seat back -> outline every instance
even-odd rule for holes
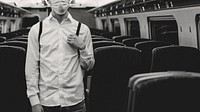
[[[27,49],[27,42],[19,41],[6,41],[8,42],[0,43],[0,45],[14,46],[21,47],[25,49],[26,51]]]
[[[25,70],[25,51],[23,48],[10,46],[0,46],[0,65],[1,71],[0,86],[1,90],[0,95],[1,96],[0,109],[1,112],[31,112],[31,106],[28,98],[26,94],[26,87]]]
[[[151,39],[143,38],[127,38],[129,39],[125,39],[121,42],[127,46],[132,47],[134,47],[137,42],[148,41]]]
[[[20,37],[21,38],[14,38],[7,40],[10,41],[17,41],[28,42],[28,38],[24,38]]]
[[[21,35],[14,38],[27,38],[28,40],[28,35],[23,35],[25,34]]]
[[[130,112],[148,112],[146,111],[153,112],[196,112],[200,111],[199,105],[198,101],[200,100],[200,92],[198,88],[200,87],[200,74],[198,73],[186,72],[161,72],[155,74],[157,75],[153,75],[141,77],[135,80],[132,86],[133,91],[134,93],[134,97],[132,97],[133,102],[132,105],[131,111],[127,111]]]
[[[105,37],[98,35],[91,35],[92,38],[105,38]]]
[[[93,42],[93,49],[95,49],[99,47],[108,46],[112,46],[114,45],[117,46],[115,45],[120,46],[124,46],[124,44],[118,42],[108,41],[96,41],[98,42]]]
[[[157,47],[172,45],[172,44],[166,42],[160,41],[150,40],[152,41],[147,41],[139,42],[135,44],[135,47],[142,51],[142,64],[143,72],[150,72],[151,64],[152,54],[152,50]]]
[[[111,39],[105,38],[92,38],[92,42],[103,41],[113,41]]]
[[[7,41],[6,40],[6,37],[1,37],[0,35],[0,43],[3,42]]]
[[[119,35],[113,32],[103,32],[98,35],[100,35],[106,38],[112,39],[114,35],[115,36]]]
[[[158,39],[161,41],[170,42],[168,43],[173,43],[175,45],[179,45],[178,32],[179,31],[168,31],[161,33],[161,34]]]
[[[163,72],[164,73],[158,72],[155,72],[151,73],[147,73],[137,74],[131,77],[129,80],[128,88],[129,92],[128,100],[126,101],[128,101],[128,105],[127,112],[132,112],[133,110],[134,95],[134,85],[135,81],[139,79],[139,78],[151,76],[158,76],[162,74],[166,74]]]
[[[134,48],[118,46],[105,46],[107,47],[102,47],[95,49],[94,53],[95,59],[95,65],[93,69],[89,97],[89,111],[92,112],[125,112],[127,107],[127,98],[128,93],[127,86],[129,78],[133,75],[139,73],[140,56],[140,52],[138,49]]]
[[[113,39],[115,42],[120,42],[121,44],[124,39],[134,38],[131,36],[125,35],[127,36],[114,36]]]
[[[200,51],[196,48],[191,47],[177,46],[163,46],[165,47],[160,47],[153,49],[151,71],[155,72],[158,71],[185,71],[196,72],[200,72]]]

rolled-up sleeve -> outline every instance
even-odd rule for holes
[[[27,90],[27,94],[29,98],[30,102],[32,106],[40,103],[40,101],[38,97],[38,93],[39,91],[38,87],[39,73],[38,67],[39,55],[39,50],[38,37],[38,29],[39,25],[37,24],[30,29],[30,31],[28,37],[28,44],[26,58],[26,63],[25,70],[26,76]]]
[[[93,48],[92,42],[91,35],[90,31],[88,27],[86,27],[86,34],[84,40],[84,41],[86,45],[85,49],[81,50],[80,51],[80,61],[82,68],[86,69],[84,70],[89,70],[93,68],[95,61],[94,57]]]

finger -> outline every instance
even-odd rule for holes
[[[67,40],[73,40],[73,38],[67,38]]]
[[[71,40],[67,40],[68,43],[72,43],[72,41]]]
[[[70,36],[75,36],[75,34],[70,34]]]
[[[73,39],[73,36],[69,36],[68,39]]]
[[[68,44],[69,43],[73,43],[74,39],[67,39]]]

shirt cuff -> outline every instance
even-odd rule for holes
[[[29,99],[32,107],[33,106],[41,103],[40,102],[38,95],[36,94],[37,95],[33,95],[29,97]]]

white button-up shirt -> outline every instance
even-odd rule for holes
[[[63,106],[67,106],[74,105],[84,100],[84,90],[83,79],[84,71],[81,69],[83,68],[88,70],[92,68],[94,64],[93,48],[92,43],[90,31],[86,25],[82,24],[80,29],[79,38],[83,39],[83,43],[84,41],[87,47],[83,50],[79,50],[81,55],[79,57],[78,50],[73,47],[67,43],[67,39],[70,34],[75,34],[78,26],[78,21],[74,20],[70,14],[59,24],[57,20],[50,14],[43,22],[43,28],[42,33],[40,39],[41,50],[39,54],[38,32],[39,34],[39,23],[35,24],[31,29],[28,36],[28,44],[26,60],[26,65],[25,69],[26,73],[27,91],[28,96],[32,105],[41,104],[45,106],[56,106],[60,105]],[[40,76],[38,69],[38,62],[40,59]]]

